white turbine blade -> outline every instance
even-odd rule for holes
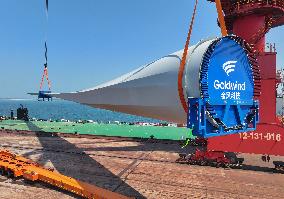
[[[187,114],[183,109],[178,90],[178,76],[183,50],[177,52],[164,57],[147,65],[141,67],[127,74],[108,82],[92,88],[70,93],[49,94],[52,96],[80,103],[99,108],[136,115],[142,116],[178,123],[186,123],[187,119]],[[202,41],[196,45],[189,48],[187,60],[183,76],[183,83],[181,86],[184,93],[184,99],[187,103],[188,98],[201,98],[200,77],[200,67],[203,63],[207,63],[204,59],[206,53],[211,51],[212,44],[222,40],[222,38],[217,39],[206,40]],[[238,61],[227,61],[225,64],[216,66],[221,68],[227,66],[227,75],[234,70],[233,67]],[[223,63],[224,57],[220,57]]]
[[[70,93],[66,93],[52,94],[52,96],[80,103],[94,107],[104,109],[152,118],[178,123],[186,123],[187,115],[182,106],[178,91],[178,73],[182,56],[183,50],[177,52],[164,57],[147,65],[141,67],[127,74],[108,82],[92,88]],[[186,68],[190,65],[194,66],[196,72],[191,74],[198,74],[199,68],[203,55],[211,44],[215,39],[203,41],[196,45],[189,48],[188,53],[189,54],[188,59],[190,59],[191,54],[195,53],[194,57],[197,59],[191,59],[191,63],[187,63]],[[185,100],[187,101],[187,97],[198,97],[200,92],[198,89],[191,89],[191,87],[186,88],[183,85],[184,89]],[[190,86],[199,85],[199,77],[195,75],[187,75],[187,81]],[[187,71],[183,71],[190,74],[191,70]]]
[[[180,123],[184,123],[186,120],[186,115],[181,105],[178,93],[178,87],[177,83],[180,60],[182,55],[182,51],[179,51],[140,68],[123,76],[94,88],[72,93],[67,93],[55,94],[52,96],[85,104],[93,107],[105,109],[113,111],[154,118]]]

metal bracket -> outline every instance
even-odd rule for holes
[[[244,101],[240,104],[227,102],[227,104],[223,105],[214,105],[214,109],[218,109],[218,114],[214,115],[211,115],[206,106],[206,101],[200,98],[188,98],[188,104],[189,108],[187,122],[187,127],[192,129],[193,136],[196,136],[206,138],[210,137],[227,135],[232,134],[249,131],[254,131],[259,120],[259,105],[258,101],[253,100],[249,101]],[[234,116],[232,118],[232,114],[229,114],[229,111],[233,112]],[[235,124],[229,126],[225,124]],[[247,111],[250,110],[250,112]]]

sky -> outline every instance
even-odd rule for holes
[[[0,83],[1,87],[0,98],[31,98],[25,93],[32,92],[38,92],[44,64],[44,42],[46,37],[48,42],[48,60],[49,78],[51,79],[53,92],[64,92],[75,91],[91,87],[112,79],[130,71],[140,66],[183,48],[185,42],[194,4],[194,0],[66,0],[49,0],[49,8],[48,21],[46,20],[45,5],[45,0],[0,0],[0,65],[1,69],[0,76]],[[191,44],[195,44],[202,39],[210,37],[220,36],[220,30],[216,23],[217,15],[215,5],[202,0],[199,4],[195,23],[192,34]],[[269,34],[266,41],[276,43],[278,54],[277,65],[284,67],[284,26],[273,29]],[[46,81],[43,88],[47,88]]]

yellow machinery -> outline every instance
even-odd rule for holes
[[[23,157],[14,154],[7,151],[0,151],[0,170],[1,174],[5,174],[9,177],[22,177],[27,180],[35,182],[36,181],[40,181],[54,186],[71,192],[75,194],[86,198],[103,199],[128,199],[128,197],[107,190],[84,182],[79,181],[73,178],[65,176],[57,172],[50,169],[46,169],[37,163]]]

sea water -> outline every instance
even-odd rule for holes
[[[98,109],[94,108],[84,105],[68,101],[61,100],[45,101],[38,101],[35,99],[0,99],[0,115],[10,116],[11,110],[15,111],[14,112],[14,116],[16,116],[16,112],[17,108],[19,108],[21,104],[28,109],[30,118],[34,118],[47,120],[51,119],[52,120],[57,120],[64,119],[73,121],[82,120],[93,120],[99,122],[104,122],[104,123],[117,121],[124,122],[161,122],[161,121],[127,114],[114,112],[106,110]]]

